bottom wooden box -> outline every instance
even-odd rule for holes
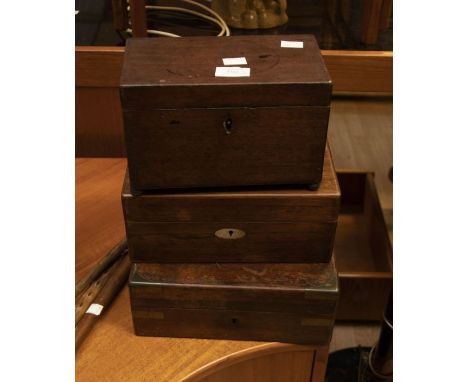
[[[181,337],[283,342],[325,345],[329,343],[333,327],[338,294],[338,282],[334,262],[327,264],[155,264],[135,264],[132,269],[129,283],[133,321],[136,334],[146,336]]]
[[[392,247],[375,186],[373,174],[369,172],[337,170],[337,175],[342,195],[340,212],[335,239],[334,253],[340,284],[340,295],[336,318],[340,320],[381,320],[382,316],[392,284]]]

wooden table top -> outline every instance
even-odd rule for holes
[[[274,352],[286,349],[304,349],[304,346],[285,344],[241,341],[138,337],[134,335],[131,318],[128,289],[124,288],[114,301],[109,310],[105,312],[76,354],[76,381],[126,381],[130,380],[175,381],[192,378],[208,367],[218,365],[222,362],[231,362],[233,358],[246,357],[256,352]],[[89,271],[99,258],[105,255],[125,234],[120,198],[120,193],[126,166],[126,159],[76,159],[76,253],[75,268],[77,280]]]

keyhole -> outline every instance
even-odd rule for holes
[[[237,324],[238,321],[237,318],[232,318],[232,322],[233,324]]]
[[[228,232],[230,236],[231,238],[234,232],[233,230],[229,230]]]
[[[223,123],[224,128],[227,135],[231,134],[232,126],[232,120],[231,118],[227,118]]]

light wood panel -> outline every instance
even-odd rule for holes
[[[336,168],[367,170],[375,173],[375,182],[387,225],[391,232],[392,228],[393,187],[388,177],[388,173],[393,163],[393,104],[391,98],[335,98],[332,103],[328,136]]]
[[[335,324],[332,339],[330,345],[330,353],[339,350],[347,348],[359,346],[360,345],[366,347],[372,347],[378,339],[380,331],[380,323],[352,323],[354,322],[343,323],[339,322]]]
[[[388,172],[393,163],[393,106],[391,98],[360,98],[340,97],[333,100],[331,110],[330,124],[328,137],[336,167],[374,171],[376,186],[388,229],[391,235],[392,229],[393,197],[393,187],[388,178]],[[330,352],[359,345],[364,346],[373,346],[379,337],[380,323],[351,323],[336,322],[330,346]]]
[[[350,51],[322,50],[322,55],[333,82],[333,93],[393,93],[393,52],[371,51]]]

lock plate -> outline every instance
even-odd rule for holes
[[[245,232],[239,229],[231,228],[222,228],[224,229],[220,229],[215,232],[215,236],[221,239],[232,240],[240,239],[244,237],[245,236]]]

